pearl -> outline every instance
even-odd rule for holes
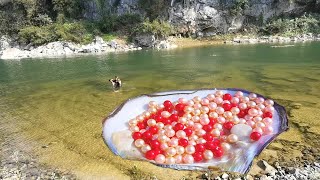
[[[228,143],[225,142],[221,143],[221,146],[225,152],[229,151],[231,149],[231,145]]]
[[[176,153],[182,155],[180,154],[184,154],[185,150],[185,148],[181,146],[177,146],[176,149]]]
[[[145,145],[142,146],[141,149],[142,152],[145,153],[150,150],[151,150],[151,147],[150,146],[145,144]]]
[[[238,97],[233,97],[230,102],[236,104],[238,104],[240,101]]]
[[[129,128],[131,132],[138,132],[139,131],[139,127],[137,126],[132,126]]]
[[[217,106],[216,111],[218,114],[223,114],[224,112],[224,108],[220,107],[218,107]]]
[[[189,114],[186,114],[182,117],[184,117],[188,120],[192,118],[192,115],[188,113]]]
[[[155,125],[159,128],[157,129],[161,129],[164,128],[164,124],[161,122],[159,122]]]
[[[194,126],[194,122],[192,120],[188,120],[187,123],[188,128],[189,127],[193,127]]]
[[[187,105],[192,107],[195,103],[194,102],[193,100],[189,100],[187,103]]]
[[[234,143],[234,142],[238,141],[238,136],[234,134],[230,134],[227,139],[230,143]]]
[[[263,119],[263,122],[266,124],[271,124],[273,121],[271,118],[267,117]]]
[[[185,117],[180,117],[178,120],[178,122],[182,124],[186,124],[187,120],[187,118]]]
[[[171,138],[169,142],[168,141],[168,145],[171,147],[175,147],[178,146],[179,142],[180,141],[176,138]]]
[[[194,134],[190,136],[189,139],[189,140],[194,141],[196,141],[199,137],[196,135]]]
[[[258,110],[258,116],[262,116],[263,114],[264,113],[260,110]]]
[[[165,118],[169,118],[171,115],[172,114],[167,111],[163,111],[161,114],[161,116],[163,116]]]
[[[243,118],[246,119],[248,121],[253,119],[253,117],[248,114],[249,115],[247,115]]]
[[[144,116],[140,115],[135,118],[139,121],[142,121],[146,118]]]
[[[157,105],[158,104],[154,101],[150,101],[148,104],[150,108],[152,107],[156,107]]]
[[[145,143],[143,139],[137,139],[137,141],[136,139],[134,143],[136,147],[142,147]]]
[[[243,140],[247,139],[250,135],[250,134],[252,131],[252,130],[251,126],[244,124],[236,124],[238,125],[234,125],[231,129],[230,131],[232,135],[233,134],[237,135],[239,140]]]
[[[202,144],[206,143],[206,140],[202,138],[198,138],[200,139],[196,140],[197,145],[198,144]]]
[[[164,130],[169,130],[173,129],[172,125],[165,125],[164,128]]]
[[[215,97],[215,95],[213,94],[208,94],[207,97],[208,100],[209,98],[209,101],[213,101]]]
[[[198,130],[202,129],[202,125],[199,123],[194,123],[194,126],[193,127],[195,131],[200,131]]]
[[[253,121],[257,122],[262,121],[262,117],[258,116],[256,117],[255,118],[254,116]]]
[[[224,103],[230,104],[230,101],[226,100],[225,100],[220,104],[226,104]]]
[[[258,104],[256,107],[261,110],[264,110],[265,109],[265,105],[261,104]]]
[[[264,132],[268,134],[273,133],[273,127],[271,126],[267,126],[263,129],[266,131]]]
[[[179,98],[178,101],[178,103],[183,104],[187,104],[188,100],[184,98]]]
[[[264,102],[266,106],[273,106],[274,105],[274,101],[269,99],[268,100],[264,100],[266,101]]]
[[[210,99],[205,98],[201,100],[201,104],[206,106],[207,105],[208,105],[210,101],[208,100]]]
[[[176,149],[174,147],[170,147],[166,149],[166,153],[168,156],[172,156],[176,155]]]
[[[256,127],[259,127],[263,129],[263,128],[267,126],[262,122],[257,122],[256,125]]]
[[[147,122],[148,126],[154,126],[158,123],[153,119],[149,119]]]
[[[257,132],[261,134],[263,133],[263,130],[259,127],[257,127],[253,129],[252,132]]]
[[[272,106],[267,106],[264,110],[264,112],[269,112],[273,113],[274,111],[274,107]]]
[[[129,119],[129,124],[130,126],[134,126],[139,122],[135,119],[132,119],[130,121]]]
[[[221,124],[225,123],[226,121],[227,120],[223,117],[221,116],[217,118],[217,121]]]
[[[168,129],[170,130],[166,130],[165,134],[167,135],[165,136],[172,137],[175,135],[175,131],[172,129]]]
[[[200,116],[200,120],[202,118],[208,118],[210,117],[206,114],[201,114]]]
[[[146,110],[143,114],[144,116],[148,118],[149,117],[151,116],[151,113],[147,111]]]
[[[239,119],[239,124],[245,124],[246,122],[246,120],[242,118]]]
[[[193,116],[192,118],[193,122],[199,122],[200,118],[199,116]]]
[[[229,118],[233,117],[233,116],[232,112],[228,111],[226,111],[225,113],[224,111],[224,116],[225,118]]]
[[[188,144],[189,145],[195,146],[197,143],[194,141],[189,141]]]
[[[254,101],[250,101],[247,103],[248,107],[251,107],[252,108],[256,106],[256,103]]]
[[[210,102],[208,106],[210,110],[213,110],[217,108],[217,104],[214,102]]]
[[[199,103],[195,103],[193,107],[193,108],[198,109],[199,109],[203,106]]]
[[[202,129],[199,130],[195,133],[199,136],[204,136],[202,135],[206,134],[206,131]]]
[[[250,120],[246,122],[246,124],[252,127],[256,126],[255,125],[255,122]]]
[[[223,126],[221,124],[217,123],[214,125],[215,130],[216,129],[222,130]]]
[[[258,114],[258,110],[253,108],[251,108],[250,110],[249,108],[248,114],[251,116],[257,116]]]
[[[183,157],[183,162],[186,164],[193,164],[194,163],[194,159],[192,155],[188,154],[185,154]]]
[[[240,110],[238,107],[232,107],[231,109],[231,113],[234,114],[239,114]]]
[[[233,116],[231,120],[234,124],[239,124],[240,123],[240,119],[236,116]]]
[[[159,131],[158,129],[158,135],[165,135],[165,130],[164,129],[160,129]]]
[[[209,118],[208,118],[202,117],[204,118],[200,118],[200,124],[205,125],[209,124],[210,122]]]
[[[175,164],[175,160],[177,160],[173,157],[167,157],[165,163],[166,164]]]
[[[158,135],[156,134],[152,136],[152,140],[154,140],[158,139]]]
[[[175,157],[174,155],[175,161],[175,163],[178,164],[182,163],[182,155],[176,155]]]
[[[169,148],[169,145],[166,143],[160,143],[160,149],[164,151]]]
[[[246,103],[250,101],[250,99],[248,97],[244,96],[240,98],[240,102]]]
[[[215,103],[217,104],[221,104],[223,101],[224,100],[220,97],[216,97],[214,100]]]
[[[238,98],[243,96],[243,92],[239,91],[238,90],[235,94],[236,98],[237,96]]]
[[[166,159],[164,155],[162,154],[158,154],[155,158],[155,162],[159,164],[163,164],[164,163]]]
[[[167,136],[165,135],[160,135],[158,138],[158,140],[162,142],[166,142],[167,140]]]
[[[212,135],[216,137],[219,137],[220,135],[220,130],[218,129],[213,129],[211,132]]]
[[[189,106],[185,106],[184,111],[185,113],[189,113],[193,111],[194,109],[193,108]]]
[[[164,107],[164,105],[163,104],[159,104],[159,106],[158,104],[156,108],[159,110],[163,109]]]
[[[258,96],[254,93],[250,93],[248,97],[249,97],[250,100],[255,100],[257,97]]]
[[[215,93],[215,96],[222,96],[224,94],[223,91],[219,90],[218,89]]]
[[[209,160],[213,158],[213,154],[211,150],[205,150],[203,154],[205,159],[208,160]]]
[[[193,154],[195,151],[195,147],[192,145],[188,145],[187,147],[186,145],[185,152],[188,154]]]
[[[247,108],[247,104],[245,103],[240,103],[239,106],[240,109],[243,110]]]
[[[195,96],[193,99],[194,102],[200,102],[201,100],[201,98],[199,96]]]
[[[228,136],[222,135],[224,136],[220,136],[220,141],[222,142],[226,142],[228,138],[226,137]]]
[[[153,107],[151,108],[149,108],[148,111],[149,112],[152,114],[156,113],[157,111],[157,109]]]
[[[186,133],[182,130],[180,130],[176,132],[176,136],[179,138],[185,138],[186,137]]]
[[[201,112],[206,114],[207,113],[210,111],[209,107],[205,106],[201,107],[200,110]]]
[[[214,112],[210,112],[209,115],[209,117],[213,118],[217,118],[219,116],[218,113]]]
[[[147,129],[144,129],[140,130],[140,132],[141,134],[145,132],[146,130]]]
[[[265,100],[263,99],[265,98],[259,97],[258,98],[257,97],[255,101],[257,104],[261,104],[264,103]]]

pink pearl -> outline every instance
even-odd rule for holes
[[[218,113],[214,112],[210,112],[209,115],[209,117],[213,118],[217,118],[219,116]]]
[[[189,146],[186,146],[185,151],[187,154],[193,154],[195,151],[195,147],[191,145],[187,145]]]
[[[194,126],[193,127],[195,131],[200,131],[198,130],[202,129],[202,125],[199,123],[194,123]]]
[[[211,150],[205,150],[203,154],[205,159],[208,160],[209,160],[213,158],[213,154]]]
[[[218,89],[215,93],[215,96],[222,96],[224,94],[223,91],[219,90]]]
[[[193,111],[194,109],[190,106],[186,106],[184,109],[185,114],[186,113],[189,113]]]
[[[165,163],[166,164],[175,164],[175,158],[173,157],[167,157]]]
[[[158,139],[158,136],[160,135],[155,134],[152,136],[152,140],[154,140]]]
[[[169,148],[169,145],[166,143],[161,143],[160,145],[160,149],[164,151]]]
[[[156,107],[157,105],[158,104],[154,101],[151,101],[148,103],[149,107]]]
[[[180,98],[179,97],[178,102],[182,104],[187,104],[188,100],[184,98]]]
[[[228,141],[231,143],[235,143],[234,142],[238,141],[238,136],[234,134],[230,134],[228,137]]]
[[[142,152],[145,153],[150,150],[151,150],[151,147],[148,145],[146,144],[142,146],[141,149]]]
[[[193,127],[195,123],[191,120],[188,120],[187,123],[188,128],[189,127]]]
[[[164,129],[160,129],[158,132],[158,135],[165,135],[165,130]]]
[[[237,96],[238,98],[243,96],[243,92],[239,91],[238,90],[235,94],[236,98]]]
[[[219,137],[220,135],[220,130],[218,129],[213,129],[211,132],[212,135],[216,137]]]
[[[149,119],[147,122],[148,126],[154,126],[158,123],[153,119]]]
[[[174,155],[175,161],[175,163],[178,164],[182,163],[182,155],[176,155],[175,157]]]
[[[201,100],[201,104],[206,106],[207,105],[209,104],[209,99],[205,98],[204,98]]]
[[[177,123],[178,122],[173,122],[170,124],[174,127]]]
[[[226,104],[224,103],[230,104],[230,101],[226,100],[225,100],[220,104]]]
[[[166,118],[170,117],[171,115],[168,111],[164,111],[161,113],[161,117],[162,116]]]
[[[200,108],[200,111],[203,113],[207,113],[211,110],[206,106],[204,106]]]
[[[226,118],[230,118],[234,115],[229,111],[226,111],[225,113],[224,111],[224,117]]]
[[[218,107],[217,106],[216,111],[218,114],[223,114],[224,113],[224,109],[222,107]]]
[[[260,110],[258,110],[258,116],[262,116],[263,114],[264,113]]]
[[[200,118],[200,122],[202,125],[206,125],[210,123],[210,122],[209,118]]]
[[[182,124],[186,124],[187,120],[187,118],[185,117],[180,117],[178,121],[178,122]]]
[[[231,145],[228,143],[225,142],[221,143],[221,146],[224,150],[225,151],[227,152],[228,151],[231,149]]]
[[[167,136],[165,135],[160,135],[158,138],[158,140],[162,142],[166,142],[167,140]]]
[[[217,104],[214,102],[210,102],[208,106],[210,110],[213,110],[217,108]]]
[[[158,104],[156,108],[159,110],[163,109],[164,107],[164,105],[163,104],[159,104],[159,106]]]
[[[233,116],[232,118],[232,122],[235,124],[239,124],[240,123],[240,119],[236,116]]]
[[[216,129],[222,130],[223,126],[221,124],[217,123],[214,125],[215,130]]]
[[[224,100],[220,97],[216,97],[214,100],[215,103],[217,104],[221,104],[223,101]]]
[[[257,97],[258,96],[254,93],[250,93],[248,97],[249,97],[250,100],[255,100]]]
[[[271,126],[266,126],[264,129],[266,134],[274,133],[273,132],[273,127]]]
[[[260,97],[256,98],[255,102],[258,104],[260,104],[264,103],[264,98]]]
[[[258,104],[257,107],[259,110],[264,110],[265,108],[266,107],[262,104]]]
[[[184,114],[184,116],[182,117],[184,117],[188,120],[192,118],[192,115],[188,113],[189,114]]]
[[[201,113],[200,109],[194,109],[193,114],[196,115],[200,115]]]
[[[193,107],[193,108],[198,109],[199,109],[203,106],[199,103],[195,103]]]
[[[267,117],[263,119],[263,122],[266,124],[271,124],[273,121],[271,118]]]
[[[253,117],[248,114],[243,118],[248,121],[253,119]]]
[[[162,154],[158,154],[155,158],[155,162],[159,164],[163,164],[164,163],[166,159],[164,155]]]
[[[207,133],[206,132],[206,131],[202,129],[201,129],[197,131],[196,134],[201,137],[202,136]]]
[[[157,109],[153,107],[151,108],[149,108],[148,111],[149,112],[152,114],[157,112]]]
[[[238,97],[232,97],[231,102],[232,103],[238,104],[240,101]]]
[[[197,143],[196,142],[192,140],[193,141],[189,141],[188,144],[189,145],[195,146]]]
[[[199,144],[205,144],[206,142],[206,140],[202,138],[198,138],[200,139],[196,140],[196,143]]]
[[[246,124],[252,127],[254,127],[255,123],[256,122],[250,120],[246,122]]]
[[[267,100],[265,100],[264,104],[267,106],[273,106],[274,105],[274,101],[269,99]]]
[[[193,100],[189,100],[187,103],[187,105],[191,107],[195,104]]]
[[[135,126],[131,126],[130,129],[131,132],[138,132],[139,131],[139,127]]]
[[[256,127],[259,127],[263,129],[266,125],[262,122],[256,122]]]
[[[242,118],[239,119],[239,124],[245,124],[246,122],[246,120]]]
[[[259,116],[256,117],[255,118],[254,116],[253,121],[257,122],[262,121],[262,118]]]
[[[240,109],[243,110],[247,108],[247,104],[245,103],[240,103],[239,106]]]
[[[250,110],[249,108],[248,114],[251,116],[257,116],[258,114],[258,110],[253,108],[251,108]]]
[[[240,102],[246,103],[250,101],[250,99],[248,97],[244,96],[240,98]]]
[[[193,116],[192,118],[193,122],[199,122],[200,118],[199,116]]]
[[[217,118],[217,121],[221,124],[225,123],[226,121],[227,120],[223,117],[221,116]]]
[[[145,117],[141,115],[140,115],[135,118],[139,121],[143,121]]]
[[[194,163],[194,159],[192,155],[188,154],[185,154],[183,157],[183,162],[186,164],[193,164]]]
[[[195,96],[193,99],[194,102],[200,102],[201,100],[201,98],[199,96]]]
[[[179,142],[177,138],[171,138],[169,142],[168,141],[168,145],[171,147],[175,147],[179,145],[178,144]]]
[[[261,134],[263,134],[263,130],[259,127],[255,127],[257,128],[254,128],[252,132],[257,132]]]
[[[171,130],[172,128],[172,126],[168,124],[169,125],[165,125],[164,128],[164,130]]]
[[[267,106],[264,110],[265,112],[269,112],[273,113],[274,111],[274,107],[272,106]]]
[[[151,115],[151,113],[147,111],[146,111],[142,114],[146,117],[149,118]]]
[[[177,146],[176,149],[177,154],[183,154],[185,152],[185,148],[181,146]]]
[[[194,140],[192,141],[196,141],[199,137],[196,135],[194,134],[190,136],[189,139],[190,141]]]
[[[256,103],[253,101],[249,101],[247,104],[248,106],[252,108],[256,106]]]
[[[215,95],[213,94],[208,94],[207,97],[208,100],[213,101],[215,97]]]
[[[143,139],[137,139],[137,141],[136,139],[134,143],[136,147],[142,147],[145,143]]]
[[[167,147],[166,153],[167,155],[172,156],[176,155],[176,149],[173,147],[169,147],[168,149]]]
[[[241,110],[237,107],[232,107],[231,109],[231,113],[234,114],[238,114],[240,111]]]
[[[206,114],[201,114],[200,116],[200,120],[202,118],[208,118],[210,117]]]
[[[145,129],[141,129],[139,132],[142,134],[143,133],[147,130]]]
[[[176,132],[176,136],[179,138],[185,138],[186,137],[186,133],[182,130],[180,130]]]

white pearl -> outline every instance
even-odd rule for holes
[[[182,130],[180,130],[176,132],[176,136],[179,138],[185,138],[186,137],[186,133]]]
[[[193,164],[194,163],[194,159],[192,155],[188,154],[185,154],[183,157],[183,162],[186,164]]]
[[[221,124],[217,123],[215,125],[214,123],[214,128],[217,129],[222,130],[223,126]]]
[[[257,122],[262,121],[262,117],[258,116],[256,117],[255,118],[254,116],[253,121]]]
[[[177,146],[176,149],[177,154],[181,154],[179,155],[184,154],[185,150],[185,148],[181,146]]]
[[[240,109],[243,110],[247,108],[247,104],[245,103],[240,103],[239,106]]]
[[[248,114],[251,116],[257,116],[258,114],[258,110],[253,108],[251,108],[250,110],[249,108]]]
[[[246,103],[250,101],[250,99],[248,97],[244,96],[240,98],[240,102]]]
[[[147,111],[146,111],[142,114],[146,117],[149,118],[151,115],[151,113]]]
[[[151,150],[151,147],[150,146],[145,144],[145,145],[142,146],[141,149],[142,152],[145,153],[150,150]]]
[[[200,120],[202,118],[208,118],[210,117],[206,114],[201,114],[200,116]]]
[[[155,158],[155,162],[159,164],[163,164],[164,163],[166,159],[164,155],[162,154],[158,154]]]
[[[234,115],[229,111],[226,111],[225,113],[224,111],[224,117],[226,118],[230,118]]]
[[[194,145],[198,144],[194,141],[192,140],[188,142],[188,145],[196,146]]]
[[[216,97],[214,100],[215,103],[217,104],[221,104],[223,101],[224,100],[220,97]]]
[[[257,97],[258,96],[254,93],[250,93],[248,97],[249,97],[250,100],[255,100]]]
[[[215,97],[215,95],[213,94],[209,94],[207,95],[207,99],[209,99],[211,101],[213,101]]]
[[[158,104],[154,101],[151,101],[148,103],[149,107],[156,107],[157,105]]]
[[[139,121],[142,121],[146,118],[144,116],[140,115],[135,118]]]
[[[134,126],[137,125],[138,121],[135,119],[131,119],[130,121],[129,119],[129,124],[130,126]]]
[[[221,146],[223,149],[223,150],[227,152],[228,151],[231,149],[231,145],[229,143],[223,142],[222,141]]]
[[[263,133],[263,130],[259,127],[257,127],[253,129],[252,132],[257,132],[261,134]]]
[[[256,106],[256,103],[253,101],[249,101],[247,104],[248,106],[252,108]]]
[[[260,110],[258,110],[258,116],[262,116],[263,114],[264,113]]]
[[[263,122],[266,124],[271,124],[273,121],[271,118],[267,117],[263,119]]]
[[[193,100],[189,100],[187,103],[187,105],[191,107],[195,104]]]
[[[194,102],[200,102],[201,100],[201,98],[199,96],[195,96],[193,99]]]
[[[210,122],[209,118],[203,117],[204,118],[200,118],[200,124],[205,125],[209,124]]]
[[[165,136],[172,137],[175,135],[175,131],[172,129],[168,129],[170,130],[166,130],[165,134],[167,135]]]
[[[204,98],[201,100],[201,104],[206,106],[207,105],[208,105],[210,101],[208,100],[210,99]]]
[[[189,136],[189,140],[192,141],[192,140],[195,141],[199,138],[197,135],[193,134],[194,135]]]
[[[269,112],[273,113],[274,111],[274,107],[272,106],[267,106],[264,110],[264,112]]]
[[[153,107],[151,108],[149,108],[148,111],[149,112],[152,114],[156,113],[157,111],[157,109]]]
[[[193,127],[195,123],[193,122],[195,121],[189,120],[187,122],[187,126],[189,127]]]
[[[141,129],[139,132],[142,134],[143,133],[147,130],[145,129]]]
[[[213,110],[217,108],[217,104],[214,102],[210,102],[208,106],[210,110]]]
[[[147,122],[148,126],[154,126],[158,123],[153,119],[149,119]]]
[[[264,102],[266,106],[273,106],[274,105],[274,101],[269,99],[266,99],[268,100],[264,100],[266,101]]]
[[[179,97],[178,102],[182,104],[187,104],[188,100],[184,98],[180,98]]]
[[[130,126],[130,131],[133,132],[139,132],[139,127],[137,126]]]
[[[194,122],[199,122],[200,118],[199,116],[193,116],[192,119]]]
[[[223,100],[221,104],[226,104],[224,103],[229,104],[230,104],[230,101],[226,100],[224,100],[224,102]]]
[[[262,129],[266,127],[266,125],[262,122],[256,122],[256,127],[258,127],[262,128]]]
[[[164,130],[169,130],[173,129],[172,125],[168,125],[170,124],[164,126]]]
[[[199,123],[194,123],[194,126],[193,127],[195,131],[200,131],[198,130],[202,129],[202,125]]]
[[[172,156],[176,155],[176,149],[173,147],[169,147],[168,149],[167,147],[166,153],[167,155]]]
[[[173,157],[167,157],[165,163],[166,164],[175,164],[175,158]]]
[[[200,139],[196,140],[196,143],[199,144],[205,144],[206,142],[206,140],[202,138],[198,138]]]
[[[218,114],[223,114],[224,113],[224,109],[222,107],[218,107],[217,106],[216,111]]]
[[[162,113],[161,111],[161,116],[163,116],[165,118],[169,118],[171,115],[172,114],[167,111],[163,111]]]
[[[231,113],[234,114],[239,114],[240,110],[238,107],[232,107],[231,109]]]
[[[246,122],[246,124],[252,127],[256,126],[255,125],[255,122],[250,120]]]
[[[257,97],[255,101],[257,104],[261,104],[264,103],[265,100],[263,99],[265,98],[259,97],[258,98]]]
[[[215,96],[222,96],[224,94],[223,91],[219,90],[218,89],[215,93]]]
[[[262,104],[258,104],[257,107],[258,109],[263,110],[265,109],[265,106]]]
[[[223,117],[221,116],[217,118],[217,121],[221,124],[225,123],[226,121],[227,120]]]
[[[232,97],[231,102],[231,103],[238,104],[240,101],[238,97]]]
[[[143,139],[137,139],[137,141],[136,139],[134,143],[136,147],[142,147],[145,143]]]
[[[188,113],[183,116],[184,117],[188,120],[192,118],[192,115]]]
[[[195,151],[195,147],[191,145],[187,145],[189,146],[186,146],[185,151],[187,154],[193,154]]]
[[[162,142],[166,142],[167,140],[167,136],[165,135],[160,135],[158,138],[158,140]]]
[[[230,134],[228,137],[228,141],[231,143],[235,143],[234,142],[238,141],[238,136],[234,134]]]
[[[186,124],[187,120],[187,118],[185,117],[180,117],[178,120],[178,122],[182,124]]]
[[[220,130],[218,129],[213,129],[211,132],[212,135],[216,137],[219,137],[220,135]]]
[[[201,113],[200,109],[194,109],[193,114],[196,115],[200,115]]]
[[[158,131],[158,135],[165,135],[165,130],[163,129],[159,129]]]
[[[236,116],[233,116],[232,118],[232,122],[235,124],[239,124],[240,123],[240,119]]]
[[[243,92],[239,91],[238,90],[235,94],[236,98],[237,96],[238,98],[243,96]]]
[[[217,118],[219,116],[218,113],[214,112],[210,112],[209,115],[209,117],[213,118]]]
[[[185,106],[184,111],[185,113],[189,113],[193,111],[194,109],[190,106]]]
[[[206,134],[206,131],[202,129],[199,130],[195,133],[199,136],[204,136],[202,135]]]
[[[159,106],[158,104],[156,108],[159,110],[163,109],[164,107],[164,105],[163,104],[159,104]]]
[[[168,141],[168,145],[171,147],[175,147],[178,146],[179,142],[180,141],[176,138],[171,138],[169,142]]]
[[[161,143],[160,145],[160,149],[164,151],[169,148],[169,145],[166,143]]]
[[[239,119],[239,124],[245,124],[246,122],[246,120],[242,118]]]
[[[213,158],[213,154],[211,150],[205,150],[203,154],[205,159],[208,160],[209,160]]]

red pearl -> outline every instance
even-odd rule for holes
[[[223,100],[231,100],[232,99],[232,95],[227,93],[223,95]]]
[[[219,139],[214,139],[213,142],[216,146],[220,146],[220,142],[221,143]]]
[[[172,123],[171,119],[167,118],[163,118],[162,123],[163,121],[163,124],[167,125]]]
[[[207,141],[205,144],[206,149],[211,150],[215,149],[216,145],[217,144],[211,141]]]
[[[132,137],[135,141],[137,139],[141,139],[142,138],[142,134],[139,132],[134,132],[133,134],[132,132]]]
[[[230,111],[232,107],[230,103],[225,103],[221,106],[223,107],[225,111]]]
[[[144,122],[141,122],[137,123],[137,125],[141,131],[142,128],[143,129],[147,128],[146,127],[145,123]]]
[[[179,111],[178,114],[179,117],[183,117],[185,113],[183,112],[185,111]]]
[[[202,153],[198,152],[196,152],[192,155],[193,157],[195,162],[199,162],[203,160],[203,156]]]
[[[177,131],[176,132],[180,130],[183,130],[184,129],[184,125],[180,123],[177,123],[173,128],[173,130]]]
[[[165,100],[167,101],[164,101],[163,105],[166,107],[168,107],[172,106],[172,102],[169,100]]]
[[[263,118],[270,117],[268,118],[272,118],[273,117],[271,112],[266,112],[263,114]]]
[[[206,131],[207,132],[209,132],[213,130],[213,126],[209,124],[207,125],[203,125],[202,129]]]
[[[221,147],[217,146],[219,147],[216,147],[213,151],[213,153],[214,157],[218,158],[223,156],[224,153]]]
[[[231,103],[231,107],[237,107],[239,105],[236,103]]]
[[[142,137],[144,140],[148,140],[151,139],[153,134],[149,131],[144,131],[146,132],[142,133]]]
[[[210,125],[214,126],[212,125],[216,124],[217,120],[213,118],[209,118],[210,121],[209,124]]]
[[[178,142],[179,145],[184,147],[188,146],[188,140],[186,139],[179,139]]]
[[[156,122],[162,122],[164,118],[165,117],[163,117],[160,115],[155,115],[154,120],[155,118]]]
[[[164,109],[169,112],[172,113],[174,109],[174,107],[172,106],[167,106],[169,107],[165,107]]]
[[[252,132],[250,135],[250,137],[252,140],[257,141],[261,138],[261,134],[258,132]]]
[[[225,129],[230,130],[231,130],[231,129],[234,125],[234,123],[233,123],[229,121],[229,122],[224,123],[223,126]]]
[[[185,105],[180,103],[178,103],[175,107],[176,110],[179,111],[184,111]]]
[[[212,134],[206,133],[207,134],[203,135],[203,138],[207,141],[211,141],[215,138],[214,137]]]
[[[237,115],[239,118],[244,118],[246,114],[245,111],[241,110],[240,111]]]
[[[156,155],[161,154],[163,154],[163,151],[160,149],[153,149],[156,154]]]
[[[145,157],[150,160],[154,160],[156,156],[156,152],[154,150],[150,150],[146,152]]]
[[[177,114],[173,114],[168,118],[172,121],[178,121],[179,117]]]
[[[156,134],[158,131],[158,127],[154,126],[153,126],[149,128],[149,130],[152,134]]]
[[[195,147],[196,152],[204,152],[205,149],[205,145],[203,144],[196,144]]]
[[[154,149],[160,149],[160,145],[161,145],[159,141],[157,140],[151,140],[150,143],[151,148]]]
[[[186,137],[187,135],[188,137],[192,135],[193,131],[193,130],[189,128],[185,128],[187,129],[184,129],[184,132],[186,133]]]

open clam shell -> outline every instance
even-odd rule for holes
[[[131,137],[131,133],[128,129],[128,121],[147,110],[147,106],[150,101],[154,101],[158,103],[162,103],[166,100],[176,101],[180,98],[192,99],[194,96],[205,97],[209,94],[213,93],[218,90],[221,90],[225,93],[229,93],[233,95],[238,91],[242,91],[246,97],[251,93],[241,89],[229,89],[215,89],[193,90],[187,90],[163,92],[147,95],[138,96],[138,97],[130,99],[125,102],[112,112],[103,122],[103,137],[105,142],[113,153],[127,159],[132,159],[149,161],[143,155],[133,144],[133,140]],[[234,172],[245,173],[248,171],[255,156],[259,155],[264,148],[274,139],[280,134],[288,129],[288,122],[285,108],[275,102],[274,106],[275,110],[273,114],[273,122],[272,126],[275,131],[271,134],[262,136],[260,140],[255,142],[244,141],[240,141],[233,145],[231,151],[219,159],[213,159],[206,162],[189,164],[175,164],[173,165],[157,164],[153,161],[150,162],[160,166],[180,170],[194,170],[217,169],[224,171],[229,171]],[[256,94],[260,97],[264,98],[262,95]]]

